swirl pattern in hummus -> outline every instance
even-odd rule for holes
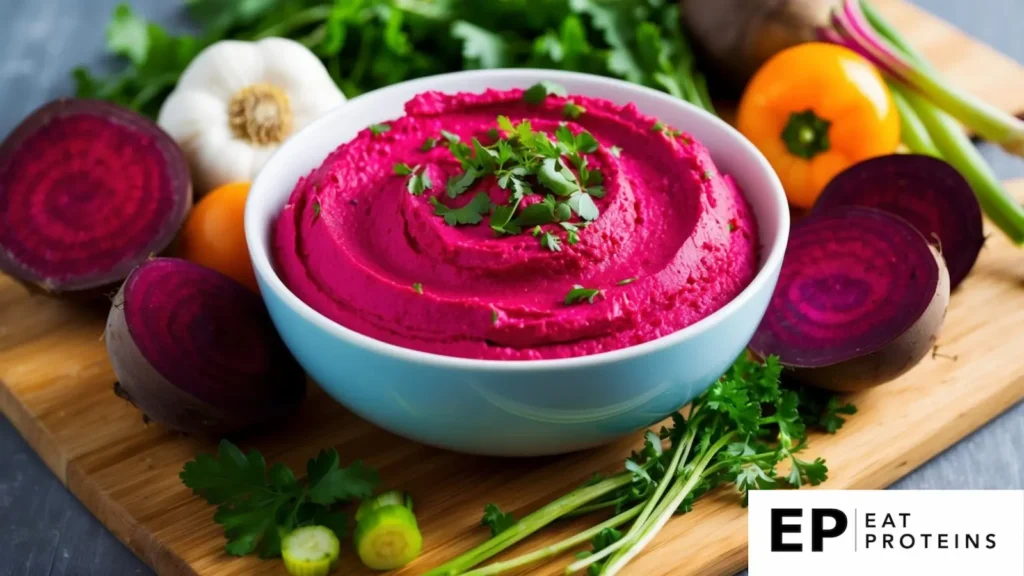
[[[539,106],[525,103],[520,90],[475,94],[422,93],[407,104],[405,116],[389,123],[391,129],[376,135],[367,129],[332,153],[321,166],[299,182],[275,225],[273,249],[277,270],[288,287],[308,305],[347,328],[382,341],[417,350],[467,358],[517,360],[561,358],[595,354],[643,343],[682,329],[713,313],[739,294],[755,276],[758,264],[756,223],[743,196],[728,176],[718,173],[705,147],[685,134],[677,136],[652,129],[657,120],[640,114],[633,105],[619,106],[600,99],[570,96],[586,112],[568,124],[573,131],[588,130],[601,145],[588,161],[603,173],[606,196],[595,200],[601,214],[571,246],[557,223],[543,227],[563,238],[560,252],[544,248],[531,233],[498,237],[486,223],[452,227],[434,212],[430,197],[457,208],[483,190],[498,204],[507,202],[508,194],[491,177],[477,181],[471,191],[453,200],[444,195],[444,183],[462,168],[444,145],[423,151],[425,141],[447,130],[467,142],[475,136],[485,141],[502,113],[516,122],[529,118],[534,129],[552,134],[562,121],[565,99],[549,97]],[[414,196],[391,168],[397,162],[422,166],[434,187]],[[565,296],[575,284],[602,290],[592,303],[564,304]],[[535,194],[525,197],[524,205],[542,199]]]

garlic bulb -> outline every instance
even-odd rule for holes
[[[254,43],[228,40],[217,42],[204,50],[188,65],[175,89],[160,109],[158,123],[184,150],[189,160],[197,192],[202,193],[227,183],[253,180],[266,161],[285,139],[345,100],[323,65],[314,54],[297,42],[282,38],[268,38]]]

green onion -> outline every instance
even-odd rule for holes
[[[930,66],[923,64],[923,59],[905,49],[906,45],[895,30],[864,0],[846,0],[841,8],[833,13],[832,22],[836,32],[845,39],[849,47],[865,56],[892,76],[928,97],[930,101],[952,115],[982,137],[1000,145],[1015,155],[1024,156],[1024,122],[946,83]]]
[[[901,139],[911,152],[942,158],[941,154],[925,125],[905,94],[907,90],[899,84],[890,80],[888,83],[895,103],[898,109],[901,122]]]

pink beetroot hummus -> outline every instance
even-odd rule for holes
[[[273,231],[273,255],[284,283],[310,307],[351,330],[402,347],[449,356],[502,360],[530,360],[584,356],[632,346],[675,332],[713,313],[739,294],[755,276],[758,264],[756,223],[744,198],[728,177],[718,172],[703,144],[640,113],[633,105],[619,106],[597,98],[548,96],[541,104],[526,103],[521,90],[451,95],[425,92],[407,103],[405,116],[388,123],[390,130],[366,130],[333,152],[318,169],[298,182]],[[452,226],[436,213],[432,198],[451,208],[463,207],[482,191],[497,205],[509,203],[509,194],[492,175],[477,180],[468,192],[450,199],[445,183],[464,169],[447,148],[442,129],[464,141],[494,142],[498,114],[517,122],[528,118],[534,130],[552,136],[563,121],[575,133],[588,130],[600,145],[588,158],[589,168],[603,172],[604,195],[593,199],[601,214],[578,233],[578,242],[571,244],[564,226],[555,222],[514,235],[498,235],[490,226],[487,213],[478,224]],[[418,194],[410,193],[409,176],[394,173],[397,163],[421,169],[432,185]],[[590,303],[586,298],[566,305],[566,295],[577,285],[599,291]],[[546,192],[536,182],[519,209],[542,199]],[[558,251],[539,241],[543,231],[561,239]],[[566,119],[567,100],[583,108],[577,119]],[[569,223],[583,224],[575,212]]]

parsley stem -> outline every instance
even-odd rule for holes
[[[686,498],[703,478],[706,469],[714,456],[730,442],[737,432],[733,431],[721,436],[718,441],[710,446],[688,476],[681,475],[677,477],[669,493],[656,509],[652,519],[648,520],[638,539],[627,548],[620,551],[611,558],[602,573],[611,576],[615,574],[638,554],[654,537],[668,521]]]
[[[578,488],[524,517],[515,524],[484,543],[452,560],[427,572],[424,576],[455,576],[497,554],[579,507],[632,482],[633,476],[631,472],[623,472],[595,484]]]
[[[258,32],[253,36],[253,40],[257,40],[275,36],[286,37],[294,30],[305,26],[326,20],[330,17],[332,9],[332,5],[319,5],[296,13]]]
[[[669,465],[665,469],[665,474],[660,479],[653,495],[648,498],[638,518],[622,538],[596,553],[575,562],[567,568],[566,572],[571,573],[582,569],[609,556],[620,548],[632,542],[637,536],[677,473],[681,461],[685,462],[695,437],[694,429],[692,422],[683,441],[679,442],[675,449]]]
[[[463,576],[493,576],[558,555],[574,547],[587,542],[603,530],[609,528],[614,528],[627,522],[641,513],[641,505],[637,505],[589,529],[550,545],[530,553],[464,573]]]
[[[565,515],[565,518],[574,518],[590,514],[594,512],[608,508],[617,506],[627,500],[628,496],[622,496],[612,500],[604,501],[582,506]]]

